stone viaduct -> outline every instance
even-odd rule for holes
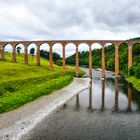
[[[24,47],[24,63],[27,64],[28,64],[28,46],[31,44],[35,44],[37,47],[37,65],[40,65],[40,46],[43,44],[48,44],[49,46],[49,56],[50,70],[53,70],[53,62],[52,49],[54,44],[58,43],[62,45],[62,60],[63,64],[62,67],[62,71],[64,72],[66,71],[66,67],[65,52],[66,45],[71,43],[75,45],[76,47],[76,76],[78,76],[78,69],[79,65],[78,54],[78,46],[83,43],[88,45],[89,47],[89,73],[90,79],[92,76],[92,45],[96,43],[101,45],[102,47],[102,78],[106,77],[105,76],[105,49],[106,44],[113,44],[115,47],[115,77],[118,77],[119,75],[119,50],[118,52],[119,47],[122,43],[126,43],[128,46],[128,67],[129,69],[132,65],[132,46],[137,43],[140,43],[140,41],[128,40],[48,40],[50,41],[45,40],[43,41],[1,41],[0,44],[1,60],[5,60],[4,56],[5,46],[9,44],[12,45],[12,60],[15,64],[16,62],[16,46],[20,44],[22,44]]]

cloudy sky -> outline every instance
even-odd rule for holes
[[[0,0],[0,40],[34,40],[39,39],[37,40],[64,39],[128,39],[134,37],[140,36],[140,0]]]
[[[126,39],[140,35],[140,0],[0,0],[0,40],[19,40],[50,39]]]

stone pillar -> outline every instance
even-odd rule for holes
[[[28,46],[24,46],[24,63],[27,64],[28,64]]]
[[[37,65],[40,66],[40,46],[38,44],[37,49]]]
[[[5,59],[4,54],[4,46],[2,46],[1,51],[1,58],[4,62]]]
[[[102,49],[102,78],[105,78],[105,48],[103,44]]]
[[[2,60],[2,53],[3,49],[4,48],[0,47],[0,60]]]
[[[64,74],[66,71],[66,66],[65,53],[65,45],[63,45],[62,48],[62,55],[63,59],[62,57],[63,61],[62,59],[63,64],[62,65],[62,70]]]
[[[132,46],[130,44],[128,47],[128,70],[132,65]]]
[[[91,44],[89,47],[89,76],[92,80],[92,53]]]
[[[2,47],[0,47],[0,60],[2,60]]]
[[[53,57],[52,50],[52,46],[50,46],[49,57],[50,69],[52,72],[53,68]]]
[[[117,44],[115,47],[115,77],[117,78],[119,75],[119,51],[118,50],[119,48]]]
[[[16,63],[16,46],[12,46],[12,59],[13,63]]]
[[[79,75],[79,62],[78,49],[78,44],[76,47],[76,77],[80,76]]]

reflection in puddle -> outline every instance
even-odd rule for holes
[[[93,111],[92,102],[92,81],[90,81],[89,94],[89,105],[88,110],[92,112]]]
[[[101,111],[103,111],[105,106],[105,80],[102,80],[102,104]]]
[[[118,78],[115,78],[115,111],[118,111]]]

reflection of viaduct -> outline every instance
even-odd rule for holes
[[[119,56],[118,49],[121,43],[127,43],[128,47],[128,67],[129,69],[132,65],[132,47],[135,43],[139,43],[140,42],[129,40],[130,41],[118,40],[52,40],[50,41],[17,41],[7,42],[9,41],[4,42],[0,42],[0,46],[1,58],[2,60],[6,59],[4,57],[4,50],[5,46],[9,44],[12,45],[12,59],[15,64],[16,60],[16,46],[20,44],[22,44],[24,47],[24,63],[27,64],[28,64],[28,46],[31,44],[35,44],[37,47],[37,65],[40,65],[40,46],[43,44],[48,44],[49,46],[49,54],[50,52],[49,58],[50,66],[50,70],[53,70],[53,64],[52,49],[53,45],[57,43],[61,44],[63,49],[62,48],[63,65],[62,69],[64,73],[66,70],[65,53],[65,49],[66,45],[67,45],[71,43],[75,45],[76,47],[76,74],[78,77],[78,69],[79,65],[78,56],[78,46],[83,43],[88,45],[89,47],[89,72],[90,78],[92,75],[92,51],[91,46],[96,43],[100,44],[102,47],[102,77],[105,77],[105,51],[104,49],[105,45],[110,43],[114,45],[115,47],[115,77],[118,77],[119,73]]]

